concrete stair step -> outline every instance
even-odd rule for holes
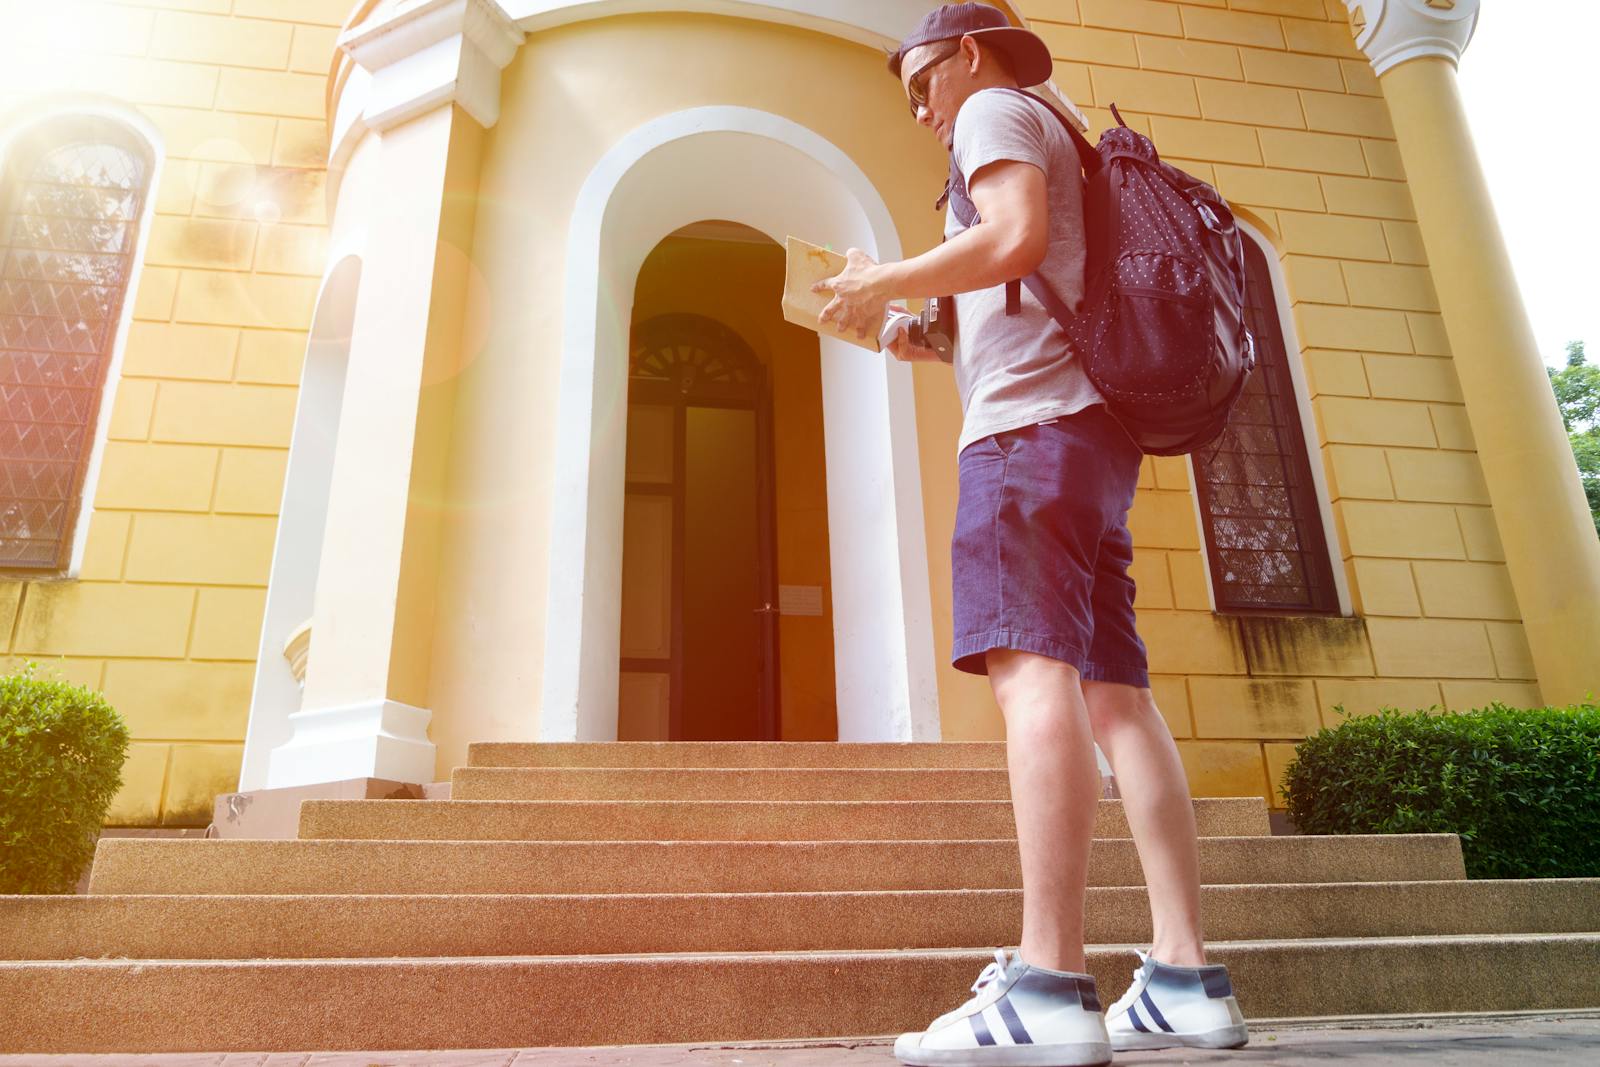
[[[97,847],[89,893],[214,893],[727,893],[1019,888],[1016,841],[900,841],[780,842],[543,841],[183,840],[102,838]],[[1465,878],[1459,839],[1454,835],[1407,835],[1204,838],[1199,842],[1202,880],[1210,884],[1445,880]],[[1131,839],[1100,839],[1092,844],[1088,878],[1096,886],[1142,886],[1143,874]]]
[[[1005,769],[893,768],[487,768],[461,767],[452,772],[450,800],[498,800],[845,801],[1010,800],[1009,780]]]
[[[976,840],[1015,839],[1015,826],[1009,801],[536,801],[534,800],[307,800],[302,802],[299,836],[304,839],[455,840]],[[1200,836],[1268,836],[1270,827],[1262,798],[1196,799],[1194,803]],[[1099,801],[1094,836],[1111,838],[1130,836],[1120,801]]]
[[[535,743],[481,742],[468,745],[468,767],[597,767],[601,768],[656,767],[754,768],[759,767],[822,768],[1005,768],[1006,762],[1003,742],[872,743],[850,742],[673,742]]]
[[[966,999],[968,984],[992,956],[984,950],[889,952],[271,961],[76,960],[0,962],[0,1004],[27,1005],[0,1024],[0,1052],[52,1053],[494,1048],[756,1040],[881,1035],[919,1027]],[[1600,1002],[1593,976],[1600,967],[1600,934],[1519,935],[1215,943],[1210,958],[1229,966],[1243,1010],[1249,1018],[1589,1008]],[[1088,964],[1108,1001],[1119,995],[1135,962],[1130,947],[1092,950]]]
[[[1022,898],[1020,889],[859,893],[620,895],[5,896],[0,898],[0,960],[93,958],[180,959],[447,957],[776,952],[952,948],[1011,943],[1021,934]],[[1579,933],[1600,930],[1600,879],[1408,882],[1204,887],[1201,907],[1209,936],[1221,940],[1525,933]],[[1141,888],[1093,888],[1086,902],[1086,940],[1095,944],[1149,942],[1151,931],[1146,892]]]

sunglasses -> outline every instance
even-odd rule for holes
[[[959,46],[923,65],[912,75],[907,84],[908,101],[912,117],[916,118],[921,108],[927,104],[927,87],[933,68],[960,54]]]

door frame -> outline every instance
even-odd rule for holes
[[[684,606],[686,598],[687,416],[689,407],[753,410],[755,420],[755,492],[757,556],[757,594],[767,606],[752,609],[762,615],[758,659],[758,690],[757,741],[781,739],[781,667],[777,605],[776,496],[774,460],[772,374],[745,340],[723,322],[698,314],[668,313],[634,324],[630,353],[637,353],[639,330],[667,320],[693,320],[693,326],[725,335],[715,340],[736,349],[752,380],[749,385],[700,381],[685,389],[667,379],[629,374],[627,403],[673,408],[671,625],[668,740],[684,739]],[[659,661],[619,657],[620,670],[660,673]],[[660,483],[626,481],[625,494],[662,495]]]

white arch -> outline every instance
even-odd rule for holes
[[[261,634],[239,788],[245,790],[268,788],[272,752],[292,739],[291,715],[301,710],[301,686],[285,656],[285,645],[294,629],[311,619],[324,537],[335,447],[337,442],[356,301],[363,264],[354,254],[333,257],[319,294],[309,336],[283,490]]]
[[[34,128],[62,119],[81,117],[106,119],[122,126],[147,147],[150,167],[120,315],[110,354],[96,424],[89,429],[93,436],[75,523],[72,547],[64,580],[78,580],[82,569],[106,445],[140,281],[165,160],[164,144],[158,130],[141,112],[114,99],[93,95],[60,95],[28,102],[0,119],[0,175],[4,174],[15,143]],[[51,580],[55,575],[40,574],[35,580]]]
[[[686,224],[713,217],[744,223],[781,242],[790,233],[899,259],[902,250],[890,213],[866,174],[834,144],[788,119],[740,106],[694,108],[658,118],[624,136],[594,167],[581,189],[568,236],[540,735],[541,740],[614,740],[618,697],[626,407],[626,346],[636,277],[647,254],[663,237]],[[840,740],[929,740],[939,738],[931,614],[911,372],[909,366],[824,337],[821,348]]]

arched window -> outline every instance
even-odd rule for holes
[[[1193,455],[1196,485],[1217,611],[1225,613],[1338,614],[1340,608],[1324,526],[1268,263],[1260,245],[1247,234],[1244,241],[1247,268],[1246,321],[1257,343],[1258,364],[1220,440]]]
[[[107,119],[75,116],[46,122],[10,144],[0,189],[0,456],[0,568],[46,572],[67,570],[109,365],[118,332],[152,168],[149,148],[123,125]]]

